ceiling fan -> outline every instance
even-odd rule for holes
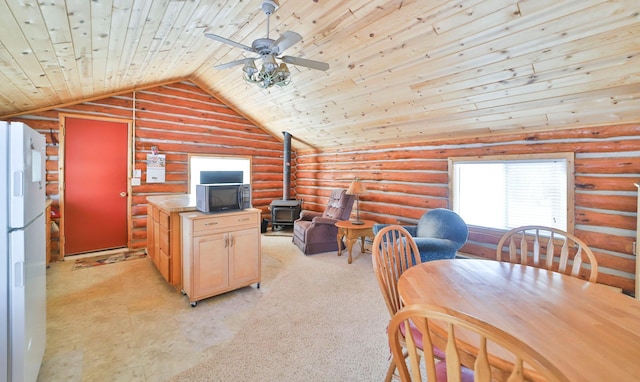
[[[325,71],[329,69],[329,64],[323,62],[290,56],[280,56],[285,50],[302,40],[302,36],[292,31],[285,31],[277,40],[269,39],[269,23],[270,15],[278,8],[278,3],[273,0],[263,0],[261,8],[267,17],[267,37],[254,40],[250,47],[215,34],[209,30],[205,31],[205,36],[214,40],[258,54],[260,57],[246,58],[214,66],[217,69],[224,69],[243,64],[243,77],[248,82],[253,83],[262,88],[268,88],[276,85],[282,87],[290,84],[290,73],[286,64],[290,64]],[[261,58],[263,63],[259,71],[254,61]],[[278,64],[277,59],[283,62]]]

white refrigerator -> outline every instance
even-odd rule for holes
[[[0,121],[0,231],[0,290],[0,373],[0,381],[17,382],[29,382],[36,381],[43,358],[46,341],[46,258],[45,249],[45,137],[22,123]]]

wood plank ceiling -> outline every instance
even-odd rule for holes
[[[330,149],[524,131],[538,131],[571,127],[640,122],[640,11],[638,0],[432,0],[376,1],[282,0],[270,23],[270,37],[275,39],[287,29],[301,34],[304,40],[288,49],[285,54],[329,63],[332,67],[325,72],[290,65],[292,84],[283,88],[261,89],[242,80],[242,66],[216,71],[212,66],[254,55],[204,37],[204,29],[246,45],[266,35],[266,17],[259,8],[262,0],[44,0],[5,0],[0,3],[0,116],[6,117],[173,80],[190,79],[278,137],[286,130],[295,137],[293,144],[297,149]]]

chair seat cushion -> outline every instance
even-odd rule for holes
[[[454,259],[456,254],[460,246],[460,244],[451,240],[425,237],[415,237],[414,240],[420,253],[421,261],[424,262],[443,259]]]
[[[428,238],[420,237],[413,237],[413,239],[419,252],[422,263],[429,261],[445,259],[451,259],[455,258],[459,244],[447,239]],[[403,244],[405,239],[403,237]]]
[[[436,364],[436,382],[447,382],[447,372],[446,368],[447,364],[446,361],[441,361]],[[474,382],[474,372],[470,369],[461,365],[461,377],[460,382]]]
[[[410,321],[410,330],[417,347],[420,349],[424,349],[422,338],[422,334],[416,326]],[[437,347],[433,346],[434,358],[439,359],[445,359],[445,353]],[[406,330],[404,325],[400,325],[400,329],[403,336],[406,337]]]

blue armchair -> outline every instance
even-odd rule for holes
[[[421,261],[423,262],[441,259],[453,259],[459,249],[466,243],[468,235],[468,227],[461,217],[451,210],[442,208],[438,208],[429,211],[422,216],[416,226],[402,226],[412,235],[420,253]],[[372,229],[375,236],[381,229],[390,224],[376,224]]]

